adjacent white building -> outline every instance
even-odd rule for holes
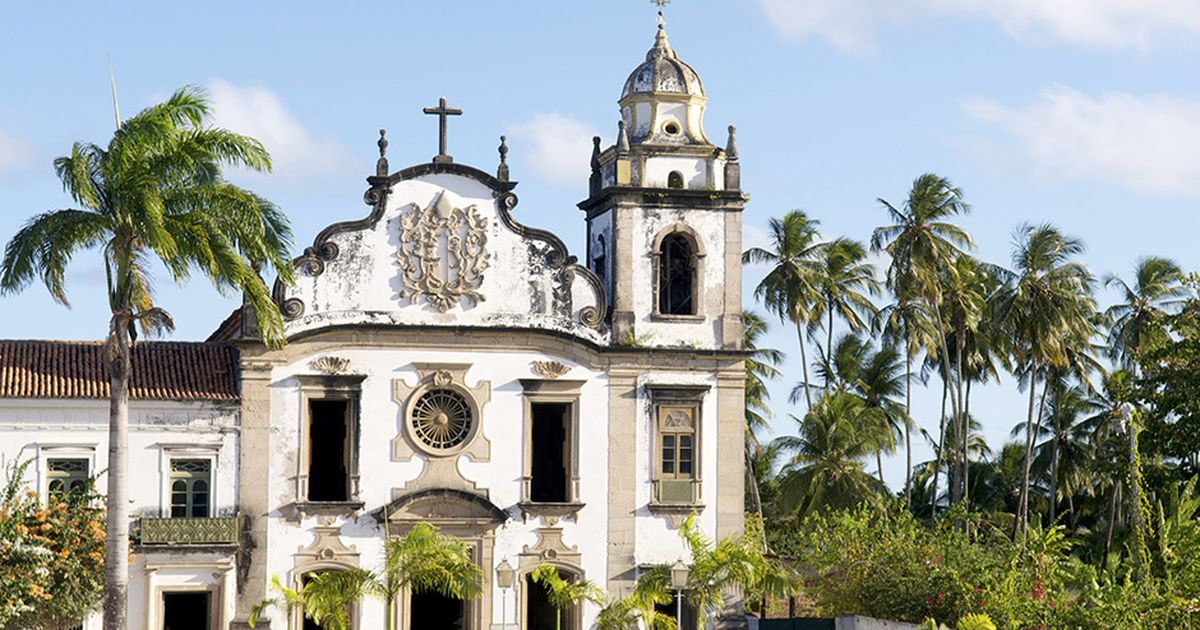
[[[740,264],[742,194],[732,127],[726,149],[711,144],[702,125],[706,99],[699,76],[676,56],[661,25],[653,46],[623,87],[617,144],[594,150],[589,198],[580,204],[588,251],[576,259],[556,235],[520,224],[511,214],[518,201],[504,159],[493,173],[460,164],[442,150],[432,162],[391,171],[381,134],[379,163],[365,196],[368,214],[328,226],[296,260],[297,282],[274,289],[286,322],[287,346],[264,348],[244,305],[202,343],[141,342],[135,351],[131,442],[132,496],[138,521],[130,594],[130,627],[153,629],[243,628],[252,605],[268,596],[272,575],[295,587],[316,572],[378,565],[385,536],[401,536],[416,522],[431,522],[467,542],[484,573],[483,597],[464,603],[426,594],[406,595],[392,610],[368,600],[354,610],[356,628],[377,629],[393,614],[403,629],[553,628],[553,611],[527,573],[543,562],[600,585],[615,596],[627,594],[645,566],[689,559],[676,531],[688,513],[713,537],[738,533],[742,527],[744,430]],[[108,394],[96,343],[16,341],[0,343],[0,453],[36,459],[37,483],[44,492],[104,470]],[[569,628],[591,628],[597,608],[586,604],[571,612]],[[513,588],[496,585],[499,566],[515,569]],[[742,625],[732,604],[719,627]],[[288,626],[277,610],[268,627]],[[310,627],[296,610],[293,628]]]

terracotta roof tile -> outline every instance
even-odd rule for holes
[[[130,397],[141,400],[212,401],[236,401],[239,397],[237,380],[238,358],[235,348],[225,344],[211,343],[150,341],[136,343],[133,349]],[[0,340],[0,398],[35,398],[108,399],[110,386],[103,358],[103,342]]]

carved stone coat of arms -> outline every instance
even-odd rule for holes
[[[400,249],[397,254],[403,287],[401,295],[412,303],[417,303],[422,296],[432,306],[443,313],[458,305],[463,298],[477,304],[486,298],[480,291],[485,271],[489,265],[487,250],[487,219],[480,214],[474,205],[463,209],[454,207],[444,191],[425,209],[413,204],[399,219],[399,237]]]

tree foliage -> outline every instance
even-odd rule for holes
[[[29,462],[12,462],[7,466],[0,496],[0,627],[17,629],[34,628],[53,630],[75,627],[99,602],[103,582],[104,514],[90,482],[87,487],[42,497],[26,487],[25,475]]]

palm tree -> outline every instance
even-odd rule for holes
[[[817,359],[813,365],[817,378],[821,381],[824,391],[847,391],[858,378],[863,364],[870,349],[860,336],[854,333],[846,333],[838,337],[830,353],[821,347],[817,348]],[[790,401],[794,403],[798,400],[803,384],[798,384],[791,392]]]
[[[752,247],[742,254],[743,263],[771,264],[771,269],[755,289],[755,297],[782,320],[790,321],[797,328],[803,378],[806,385],[805,395],[807,406],[812,407],[811,396],[807,389],[808,380],[807,361],[804,338],[812,326],[811,306],[819,299],[814,284],[814,260],[825,244],[819,242],[818,221],[810,218],[803,211],[793,210],[780,219],[772,218],[769,223],[771,242],[770,249]]]
[[[984,266],[973,258],[965,254],[960,254],[942,275],[943,311],[947,319],[946,323],[949,333],[946,339],[953,342],[954,353],[953,364],[944,373],[954,374],[953,385],[955,389],[952,395],[959,401],[953,424],[955,433],[962,442],[953,444],[949,451],[961,455],[956,459],[957,465],[952,467],[949,475],[951,504],[961,500],[966,490],[967,458],[963,455],[966,451],[966,440],[969,434],[965,421],[965,372],[964,357],[969,339],[978,329],[988,288],[987,272]]]
[[[1019,377],[1023,379],[1029,393],[1025,434],[1026,438],[1023,483],[1013,537],[1023,537],[1028,518],[1029,479],[1033,453],[1036,390],[1040,381],[1051,367],[1066,368],[1072,349],[1088,346],[1094,333],[1095,301],[1092,294],[1093,278],[1085,265],[1072,259],[1084,250],[1079,240],[1066,237],[1051,225],[1032,226],[1023,224],[1017,231],[1013,257],[1014,269],[1011,282],[999,298],[999,316],[1011,332],[1014,342],[1012,350]]]
[[[106,367],[110,380],[110,405],[104,611],[105,630],[125,629],[128,576],[128,407],[131,344],[136,338],[135,325],[149,335],[174,327],[169,314],[154,304],[151,271],[156,257],[178,282],[195,272],[205,275],[221,291],[240,291],[256,318],[263,340],[276,345],[283,342],[282,317],[254,265],[269,264],[284,282],[291,282],[292,268],[289,255],[291,235],[286,218],[271,202],[221,179],[222,166],[241,166],[257,171],[270,170],[270,156],[257,140],[208,126],[209,103],[200,89],[185,87],[160,104],[148,108],[120,124],[106,148],[90,143],[74,143],[70,155],[54,160],[56,174],[79,208],[48,211],[29,220],[8,243],[0,267],[0,295],[20,291],[39,276],[55,300],[67,306],[64,271],[76,252],[97,248],[103,253],[110,313],[106,347]]]
[[[660,611],[660,607],[668,605],[672,602],[671,593],[665,588],[665,584],[645,578],[650,574],[643,574],[637,581],[634,592],[627,597],[610,602],[599,613],[596,620],[596,630],[628,630],[632,628],[642,628],[646,630],[676,630],[676,621],[673,617]]]
[[[286,626],[288,630],[293,627],[292,619],[295,611],[304,606],[304,589],[296,590],[284,586],[277,575],[272,575],[271,590],[278,592],[279,596],[263,600],[253,606],[248,619],[248,624],[250,628],[256,627],[258,621],[265,610],[272,607],[282,608],[285,614]]]
[[[899,352],[894,346],[886,343],[877,350],[864,357],[856,378],[850,389],[861,397],[866,407],[880,410],[886,426],[883,436],[885,440],[876,453],[879,481],[884,482],[882,467],[882,454],[895,452],[897,438],[909,429],[909,422],[899,398],[905,387],[902,374],[903,368]]]
[[[1136,360],[1141,350],[1164,340],[1167,336],[1163,323],[1168,314],[1178,309],[1189,295],[1180,267],[1172,260],[1159,257],[1145,257],[1137,260],[1132,287],[1115,274],[1107,274],[1104,279],[1104,286],[1118,289],[1122,294],[1122,301],[1111,306],[1104,312],[1109,325],[1108,345],[1110,356],[1124,367],[1137,371]]]
[[[783,452],[792,454],[791,460],[780,473],[779,489],[782,506],[802,517],[820,510],[849,507],[865,501],[874,502],[887,491],[884,485],[864,471],[862,463],[876,453],[885,441],[886,421],[881,410],[867,407],[861,398],[851,393],[833,392],[822,397],[817,404],[799,423],[799,435],[781,437],[776,441]]]
[[[911,433],[915,424],[912,418],[911,410],[913,363],[922,348],[932,347],[934,334],[928,313],[920,302],[897,299],[881,310],[876,320],[876,328],[880,331],[883,342],[894,346],[904,345],[904,403],[903,410],[905,451],[906,455],[905,500],[907,509],[912,509],[912,494],[911,490],[913,470]],[[921,382],[926,382],[925,375],[920,375]]]
[[[530,574],[531,579],[546,588],[548,601],[559,611],[556,617],[556,629],[561,630],[562,624],[562,618],[566,609],[573,607],[582,602],[587,601],[603,606],[605,602],[604,593],[599,587],[587,580],[582,579],[571,581],[564,579],[553,565],[543,564],[534,569]]]
[[[941,299],[939,278],[943,270],[964,251],[973,247],[970,234],[947,219],[970,211],[963,198],[961,191],[950,184],[949,180],[928,172],[915,180],[902,210],[882,198],[878,199],[893,222],[875,229],[871,239],[872,251],[887,253],[891,259],[885,282],[896,299],[902,325],[909,368],[906,379],[911,391],[911,364],[916,354],[913,338],[919,329],[917,315],[921,312],[912,305],[922,301],[929,310],[930,331],[941,343],[925,347],[942,349],[944,365],[950,365],[940,311]],[[911,439],[906,437],[909,454],[908,468],[911,482]],[[911,495],[906,491],[906,498],[911,508]]]
[[[392,630],[394,621],[392,611],[395,600],[406,590],[413,593],[434,592],[449,598],[467,600],[477,597],[481,592],[482,570],[472,561],[470,549],[458,538],[441,533],[436,526],[418,522],[406,536],[388,539],[385,543],[381,567],[377,570],[354,569],[322,573],[307,584],[302,594],[305,614],[329,630],[344,630],[348,622],[347,612],[351,604],[367,596],[378,598],[384,602],[387,613],[385,628]]]
[[[845,321],[853,332],[863,332],[876,314],[876,309],[870,297],[879,294],[879,284],[875,276],[875,267],[866,261],[867,253],[862,243],[846,238],[839,238],[825,244],[819,251],[814,273],[814,284],[820,299],[811,308],[812,321],[816,323],[824,319],[827,339],[826,356],[831,356],[833,351],[833,330],[835,315]]]

